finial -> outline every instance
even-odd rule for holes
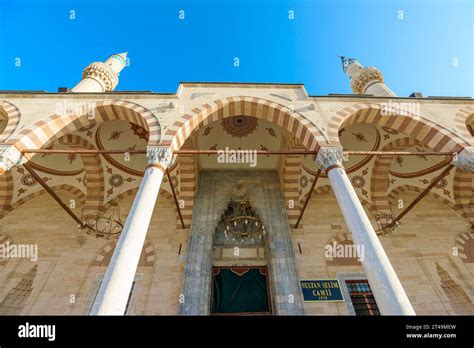
[[[343,56],[339,56],[341,59],[344,73],[345,72],[346,72],[348,66],[357,61],[356,59],[352,58],[345,57]]]

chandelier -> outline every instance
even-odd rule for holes
[[[372,217],[375,222],[377,223],[378,227],[375,231],[377,235],[384,235],[397,230],[400,225],[399,221],[394,223],[394,216],[390,213],[385,212],[374,209],[370,203],[366,200],[362,200],[361,203],[367,210]]]
[[[123,230],[123,223],[120,212],[120,207],[118,203],[112,200],[104,211],[100,211],[96,216],[90,215],[85,216],[85,223],[81,226],[79,226],[80,230],[84,232],[89,235],[95,235],[96,238],[101,238],[108,239],[117,238]]]
[[[266,235],[265,227],[259,215],[253,209],[248,201],[242,201],[231,200],[228,204],[225,212],[221,215],[219,223],[215,230],[215,245],[225,245],[232,244],[247,245],[264,244]]]

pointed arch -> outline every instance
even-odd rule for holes
[[[101,247],[91,264],[92,267],[107,267],[109,264],[116,246],[118,240],[112,240],[107,243]],[[155,250],[153,245],[147,237],[143,246],[140,257],[138,267],[153,267],[155,260]]]
[[[170,146],[172,151],[179,150],[191,133],[196,130],[216,121],[229,117],[244,115],[266,120],[276,124],[294,135],[307,150],[318,150],[321,144],[329,144],[328,140],[326,136],[319,127],[302,115],[281,104],[259,98],[243,96],[237,96],[216,100],[209,104],[205,104],[192,110],[173,123],[167,130],[162,140],[162,144]]]
[[[423,188],[417,186],[411,185],[404,185],[397,187],[390,191],[387,196],[388,196],[388,200],[390,205],[393,205],[396,198],[402,193],[407,191],[421,193],[423,190]],[[453,210],[462,215],[458,208],[456,206],[453,202],[431,191],[427,193],[431,197],[444,204],[446,204],[452,208]]]
[[[82,159],[86,176],[85,184],[86,188],[86,201],[83,210],[83,214],[87,214],[88,211],[99,211],[103,208],[104,186],[104,177],[102,164],[100,155],[94,154],[91,155],[81,154]],[[73,149],[95,150],[96,148],[92,144],[82,137],[74,134],[67,134],[58,139],[58,142]]]
[[[467,219],[474,219],[474,174],[463,170],[457,167],[455,171],[453,182],[453,191],[456,204],[455,209],[460,211],[463,217]]]
[[[109,201],[105,204],[103,210],[107,210],[111,203],[115,201],[119,201],[126,198],[131,196],[135,196],[138,191],[139,187],[135,187],[135,188],[130,189],[118,195]],[[175,207],[176,217],[176,227],[178,228],[182,228],[181,223],[180,225],[179,215],[177,209],[176,209],[173,195],[169,192],[162,188],[161,187],[159,194],[159,196],[164,198],[171,204]]]
[[[161,130],[159,122],[156,116],[149,110],[135,103],[119,100],[108,100],[95,103],[88,105],[84,105],[84,110],[90,110],[89,116],[87,113],[78,115],[72,112],[65,115],[54,114],[36,122],[22,129],[18,133],[14,134],[8,142],[21,151],[26,148],[31,148],[38,149],[51,142],[56,140],[66,134],[71,133],[85,127],[98,123],[113,120],[125,120],[138,125],[146,129],[149,134],[149,143],[154,144],[159,143],[161,136]],[[24,156],[29,159],[34,156],[30,155]]]
[[[456,112],[454,117],[454,121],[456,128],[465,138],[470,140],[472,146],[474,143],[474,106],[468,106],[465,108],[461,109],[457,112]]]
[[[9,213],[13,211],[22,205],[34,198],[41,196],[46,193],[46,190],[42,189],[18,200],[14,204],[9,203],[1,213],[0,211],[0,219],[4,217]],[[85,196],[83,192],[78,188],[70,185],[64,184],[53,186],[49,187],[56,193],[63,192],[67,192],[72,194],[79,203],[81,205],[83,205],[85,201]]]
[[[7,171],[2,175],[0,177],[0,219],[7,214],[8,214],[11,203],[13,196],[13,175],[11,171]]]
[[[436,123],[420,115],[407,115],[406,112],[393,108],[389,109],[383,105],[370,103],[359,103],[341,110],[337,112],[330,120],[328,127],[328,135],[331,143],[339,145],[340,144],[338,132],[343,126],[347,126],[354,123],[370,123],[391,128],[413,137],[423,145],[428,147],[434,151],[445,152],[459,152],[470,145],[468,141],[443,126]]]
[[[4,100],[0,100],[0,118],[5,118],[7,122],[5,129],[0,134],[0,142],[6,141],[14,132],[17,128],[20,122],[21,114],[18,108],[13,104]]]
[[[387,198],[387,192],[389,185],[389,173],[392,161],[395,156],[393,155],[386,155],[382,156],[375,156],[375,160],[371,180],[371,200],[374,210],[391,213],[390,205]],[[407,137],[403,138],[399,138],[385,145],[382,151],[396,151],[403,150],[412,146],[421,145],[419,141],[411,137]]]

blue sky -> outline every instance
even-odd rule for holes
[[[348,79],[342,71],[338,54],[356,58],[363,64],[375,66],[383,72],[387,84],[401,97],[417,90],[425,95],[474,96],[474,0],[422,0],[397,1],[387,0],[333,0],[329,1],[237,0],[200,1],[102,0],[0,0],[0,90],[45,90],[56,93],[58,86],[72,87],[80,80],[82,69],[93,61],[103,61],[112,53],[129,51],[130,65],[122,72],[117,90],[146,90],[174,93],[181,81],[261,82],[304,83],[310,95],[325,95],[329,93],[350,93]],[[240,67],[233,66],[236,56],[240,61]],[[293,11],[295,19],[289,19],[289,11]],[[180,11],[184,11],[184,19],[179,18]],[[73,10],[76,19],[69,19]],[[20,58],[21,66],[15,66]]]

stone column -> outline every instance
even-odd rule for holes
[[[341,147],[323,147],[319,151],[316,161],[319,167],[325,170],[342,213],[355,244],[360,245],[363,249],[362,265],[381,314],[386,315],[416,315],[403,288],[361,204],[342,165],[343,151]]]
[[[453,157],[452,164],[467,172],[474,172],[474,147],[466,147],[458,154],[454,156]]]
[[[171,165],[172,155],[168,147],[158,146],[149,146],[147,149],[148,165],[129,213],[123,230],[118,241],[111,260],[91,311],[91,315],[124,315],[126,306],[150,222],[165,170]]]
[[[12,145],[0,145],[0,175],[4,174],[7,171],[16,166],[23,164],[26,160],[20,151]]]

